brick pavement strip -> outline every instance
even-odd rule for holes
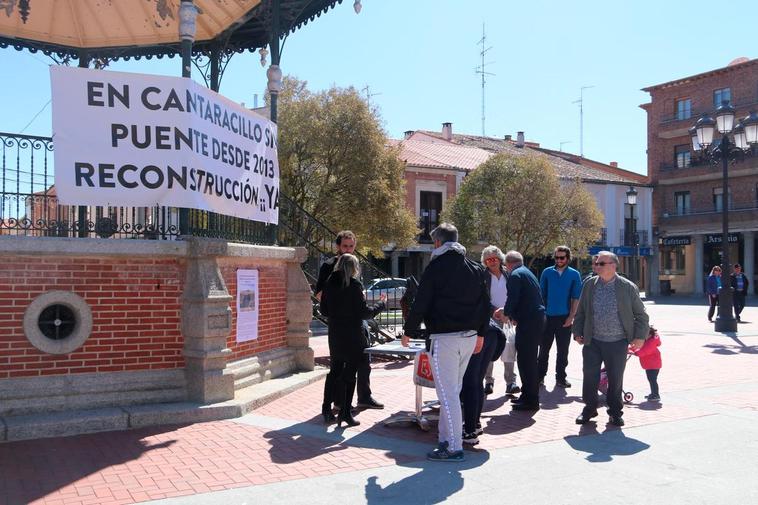
[[[297,480],[420,461],[437,436],[432,432],[424,433],[413,427],[384,427],[381,422],[392,414],[412,410],[411,362],[382,362],[373,364],[372,386],[376,397],[386,404],[386,409],[359,412],[361,426],[345,430],[321,426],[319,410],[324,383],[313,383],[256,410],[253,415],[234,421],[220,421],[186,426],[160,427],[0,445],[0,486],[8,504],[25,503],[130,503],[289,480]],[[624,388],[634,393],[635,401],[624,410],[628,429],[707,416],[722,408],[751,411],[758,410],[758,384],[755,378],[755,356],[758,351],[758,325],[740,325],[740,335],[731,337],[713,333],[711,328],[698,320],[702,307],[648,306],[662,337],[663,368],[660,376],[662,404],[644,402],[648,382],[634,357],[628,363]],[[569,364],[570,389],[555,388],[550,372],[542,395],[543,409],[532,415],[512,412],[502,396],[504,385],[498,378],[495,393],[487,400],[483,417],[486,429],[478,452],[512,448],[570,437],[619,432],[616,428],[606,427],[603,413],[591,428],[575,426],[573,419],[581,411],[581,359],[579,346],[572,344]],[[743,318],[758,322],[758,309],[749,306]],[[425,399],[434,399],[434,390],[424,389]],[[497,363],[496,376],[502,373],[501,363]]]

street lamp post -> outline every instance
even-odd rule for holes
[[[636,223],[634,215],[635,209],[637,202],[637,190],[631,185],[626,193],[626,201],[630,208],[630,221],[629,228],[627,232],[629,238],[628,243],[633,246],[633,252],[631,270],[631,280],[636,284],[638,284],[638,268],[637,261],[638,251],[637,246],[638,244],[636,227]]]
[[[715,322],[715,331],[720,332],[737,332],[737,322],[733,315],[733,291],[730,280],[731,266],[729,255],[729,200],[728,167],[729,162],[738,159],[758,143],[758,115],[753,111],[735,126],[735,109],[726,100],[716,109],[715,120],[705,113],[690,130],[694,150],[702,152],[704,158],[714,164],[721,162],[722,166],[722,264],[722,286],[719,296],[719,307],[718,316]],[[720,140],[714,144],[714,134],[717,129],[721,136]],[[731,132],[734,137],[733,141],[728,137]]]

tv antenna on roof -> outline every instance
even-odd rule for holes
[[[584,158],[583,147],[583,90],[593,88],[596,86],[592,85],[590,86],[582,86],[580,89],[580,99],[573,102],[574,104],[578,103],[580,110],[580,156]]]
[[[481,61],[481,65],[475,68],[475,73],[481,74],[481,83],[482,105],[481,103],[482,113],[481,117],[482,125],[482,136],[486,136],[485,131],[485,92],[486,76],[495,76],[496,74],[486,71],[486,66],[495,62],[491,61],[485,62],[485,55],[492,47],[485,47],[486,43],[485,25],[483,22],[482,29],[482,39],[476,44],[482,46],[482,50],[480,51]]]
[[[363,88],[362,87],[361,91],[364,91],[366,95],[367,105],[369,109],[370,111],[371,109],[371,97],[383,94],[379,92],[375,93],[371,93],[369,85],[368,84]]]

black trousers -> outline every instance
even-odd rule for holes
[[[464,375],[460,398],[463,404],[464,433],[473,433],[480,418],[485,398],[484,389],[484,380],[488,366],[492,361],[499,336],[496,332],[502,332],[499,328],[491,326],[485,332],[483,349],[477,354],[473,354],[470,359]]]
[[[655,395],[659,395],[659,388],[657,380],[659,373],[660,369],[649,369],[645,370],[648,381],[650,386],[651,394]]]
[[[546,321],[545,328],[539,348],[538,363],[538,375],[541,380],[546,376],[548,370],[549,356],[554,339],[555,341],[557,350],[555,376],[556,380],[563,381],[566,379],[566,368],[568,364],[568,355],[571,338],[571,327],[562,327],[569,314],[556,316],[547,316]]]
[[[585,405],[584,410],[585,414],[593,414],[597,411],[598,401],[598,389],[601,367],[604,363],[608,381],[608,389],[606,397],[608,415],[620,417],[623,410],[622,395],[624,370],[625,370],[628,345],[628,341],[624,339],[613,342],[602,342],[592,338],[589,344],[585,344],[582,349],[583,361],[583,387],[582,394]]]
[[[738,319],[745,306],[746,295],[744,291],[736,291],[736,289],[733,293],[733,302],[735,314]]]
[[[710,320],[713,318],[716,308],[718,305],[718,295],[708,295],[710,305],[708,313],[708,319]]]
[[[340,406],[340,395],[342,395],[342,389],[341,378],[348,362],[330,357],[330,369],[326,377],[324,387],[324,395],[323,404],[329,404],[334,403]],[[369,356],[364,354],[358,361],[352,362],[350,366],[357,370],[357,381],[354,374],[351,389],[347,395],[352,402],[353,393],[357,384],[358,396],[358,402],[362,402],[371,398],[370,381],[370,363]]]
[[[543,335],[545,324],[545,318],[542,314],[541,316],[517,321],[516,329],[515,342],[517,354],[517,362],[522,382],[522,394],[520,398],[523,403],[528,404],[539,404],[539,380],[537,366],[538,349]]]

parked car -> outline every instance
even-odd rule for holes
[[[400,309],[400,300],[406,291],[407,285],[407,280],[403,278],[379,278],[371,281],[364,292],[368,303],[375,303],[379,301],[381,294],[386,294],[387,298],[386,304],[388,309]]]

